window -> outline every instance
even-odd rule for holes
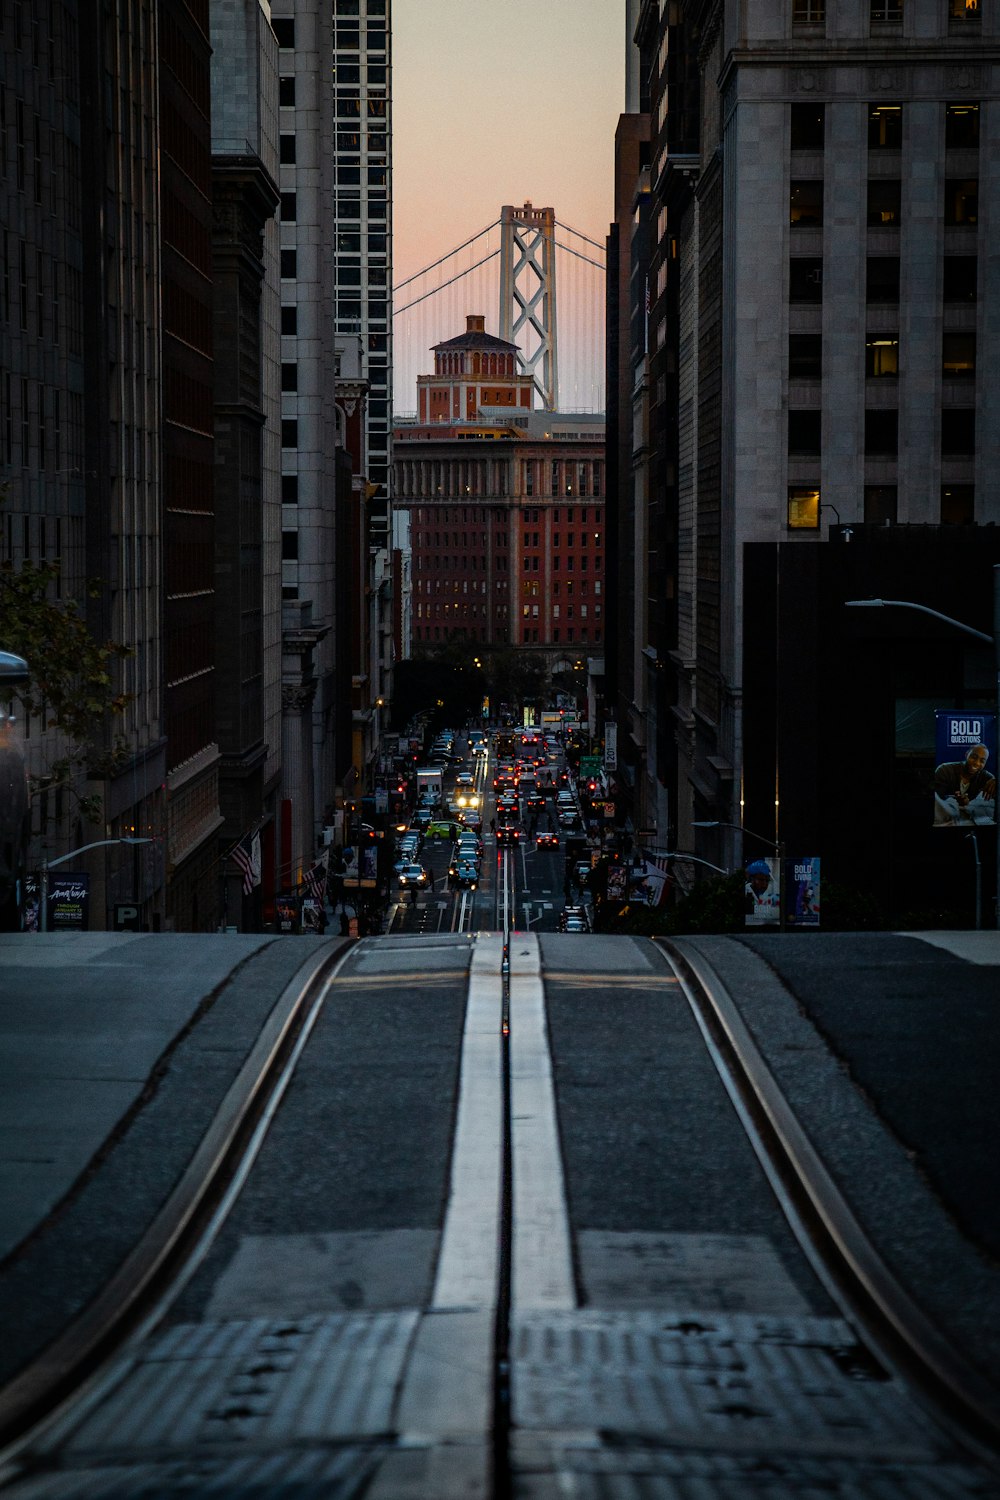
[[[821,449],[821,412],[817,410],[789,410],[788,415],[788,456],[819,456]]]
[[[296,102],[296,81],[294,76],[282,76],[279,80],[279,105],[283,107],[294,107]]]
[[[944,332],[943,337],[943,349],[942,372],[945,377],[974,378],[976,365],[976,334],[972,332]]]
[[[291,393],[297,392],[297,362],[283,362],[281,366],[281,391]]]
[[[868,303],[899,304],[900,262],[898,257],[868,257],[867,262],[866,289],[866,299]]]
[[[942,524],[954,524],[965,525],[974,523],[974,486],[970,484],[942,485],[941,495],[940,517]]]
[[[281,479],[281,498],[283,504],[298,504],[298,476],[294,474],[282,474]]]
[[[865,368],[866,378],[894,378],[898,376],[898,339],[891,337],[871,337],[866,340]]]
[[[949,18],[958,22],[978,21],[980,16],[978,0],[949,0]]]
[[[949,226],[968,225],[976,225],[978,217],[978,179],[947,179],[945,186],[945,224]]]
[[[975,303],[977,299],[977,272],[978,268],[976,256],[946,256],[943,262],[943,296],[945,302]]]
[[[868,184],[867,193],[867,221],[869,226],[894,227],[899,225],[901,214],[901,181],[894,179],[871,179]]]
[[[825,21],[825,0],[793,0],[792,9],[792,15],[793,23],[797,25],[819,25]]]
[[[817,379],[821,378],[822,346],[822,337],[818,334],[801,335],[793,334],[789,336],[789,379]]]
[[[894,409],[868,409],[865,413],[865,455],[877,457],[894,457],[898,452],[898,411]]]
[[[875,24],[897,22],[901,22],[903,18],[903,9],[902,0],[870,0],[870,21]]]
[[[968,148],[979,148],[979,103],[946,103],[946,128],[945,139],[946,147],[955,149]]]
[[[895,524],[897,519],[897,487],[885,485],[870,485],[864,487],[864,523],[876,525]]]
[[[280,254],[281,270],[281,275],[282,279],[295,279],[297,272],[297,252],[293,249],[282,249]]]
[[[941,455],[954,456],[972,456],[975,451],[975,412],[973,408],[944,408],[941,415]]]
[[[281,333],[284,335],[293,335],[297,334],[297,307],[293,305],[291,306],[282,306],[281,311]]]
[[[295,192],[282,192],[280,196],[280,218],[283,223],[291,223],[296,221],[297,213],[297,201]]]
[[[817,257],[794,257],[790,260],[789,283],[789,298],[792,303],[818,303],[822,301],[822,259]]]
[[[296,136],[291,133],[281,133],[279,137],[279,160],[281,164],[290,165],[296,162]]]
[[[824,146],[825,106],[821,103],[793,103],[790,107],[790,144],[792,150],[822,151]]]
[[[823,225],[823,179],[793,179],[790,184],[789,221],[792,226],[809,227]]]
[[[286,49],[294,49],[295,43],[295,26],[294,19],[272,19],[272,30],[278,42],[279,48]]]
[[[818,488],[789,487],[787,501],[787,525],[789,529],[818,529],[820,513],[820,492]]]
[[[298,447],[297,438],[297,420],[293,419],[283,419],[281,423],[281,444],[282,448],[294,449]]]
[[[298,530],[283,530],[282,535],[282,561],[298,561]]]
[[[902,103],[874,103],[869,106],[868,129],[868,150],[899,150],[902,145]]]

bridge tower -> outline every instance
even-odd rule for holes
[[[520,345],[522,362],[527,373],[531,373],[544,410],[556,410],[558,401],[557,334],[555,256],[555,210],[550,207],[536,209],[529,201],[523,207],[503,206],[501,216],[500,303],[499,329],[501,338]]]

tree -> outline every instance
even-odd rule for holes
[[[102,644],[93,639],[75,601],[55,597],[60,574],[58,563],[24,561],[17,568],[9,560],[0,565],[0,641],[5,649],[24,657],[32,674],[29,683],[17,691],[26,715],[36,716],[46,728],[58,730],[64,738],[65,750],[41,773],[31,778],[31,796],[59,787],[73,787],[76,772],[85,767],[90,774],[108,774],[125,754],[121,739],[113,739],[108,750],[104,731],[108,720],[122,717],[131,696],[116,691],[111,669],[114,662],[132,655],[131,648],[108,640]],[[100,821],[100,799],[90,796],[79,798],[82,813],[91,821]],[[102,592],[99,583],[88,584],[89,597],[97,597]]]

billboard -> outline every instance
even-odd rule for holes
[[[780,925],[780,880],[779,861],[777,856],[753,859],[746,867],[746,879],[744,896],[745,927]]]
[[[935,768],[933,782],[934,807],[933,822],[935,827],[973,827],[996,823],[997,720],[995,714],[975,711],[938,710],[935,714]]]
[[[88,873],[49,875],[47,921],[48,931],[87,931],[89,924],[89,889],[90,877]]]
[[[820,924],[820,857],[796,857],[786,863],[786,925],[790,928],[818,928]]]

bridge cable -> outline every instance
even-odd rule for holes
[[[449,251],[426,267],[397,284],[392,288],[394,294],[439,265],[493,229],[499,226],[501,220],[497,220],[461,244]]]
[[[461,279],[498,256],[501,252],[498,248],[469,267],[420,296],[415,298],[400,308],[393,308],[394,316],[398,316]]]
[[[579,252],[557,241],[555,243],[557,249],[584,261],[588,264],[604,272],[606,271],[606,266]]]
[[[603,253],[606,253],[606,247],[593,239],[565,223],[557,220],[556,223],[557,227],[564,229],[575,235]]]

